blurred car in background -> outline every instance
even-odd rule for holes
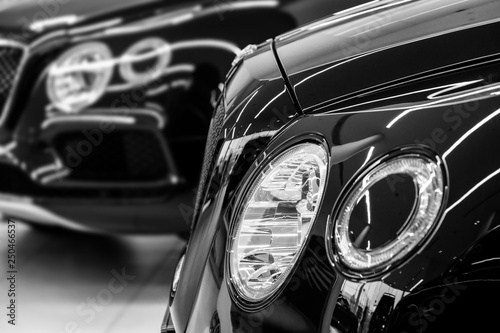
[[[162,328],[164,332],[288,332],[486,332],[497,326],[498,305],[484,301],[500,297],[500,218],[500,157],[495,148],[500,139],[500,1],[490,0],[451,1],[447,0],[376,1],[336,14],[258,45],[231,69],[213,117],[202,179],[191,237],[176,269],[170,294],[170,303]]]
[[[245,45],[288,30],[306,21],[323,15],[339,5],[332,1],[281,1],[268,0],[246,1],[218,0],[212,1],[116,0],[44,0],[40,1],[9,1],[0,3],[0,171],[2,178],[0,185],[0,210],[5,216],[48,225],[56,225],[79,230],[105,232],[187,232],[194,208],[194,188],[198,182],[211,114],[223,80],[233,60]]]

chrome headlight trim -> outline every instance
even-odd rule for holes
[[[426,245],[441,223],[448,195],[448,182],[446,165],[440,157],[426,148],[412,146],[399,149],[393,152],[383,156],[367,167],[345,187],[336,203],[327,229],[326,240],[329,257],[332,264],[344,275],[355,280],[371,280],[387,274],[409,260]],[[349,222],[350,216],[358,202],[370,188],[388,176],[400,174],[412,177],[414,183],[417,196],[414,208],[404,223],[396,238],[387,244],[368,251],[357,247],[358,240],[349,239]]]
[[[240,305],[257,306],[267,301],[277,294],[286,283],[305,247],[311,230],[317,219],[327,183],[329,167],[329,153],[325,145],[317,142],[302,142],[287,147],[271,157],[254,172],[247,185],[238,210],[228,243],[227,265],[229,276],[228,282]],[[319,162],[320,178],[319,187],[315,188],[316,200],[306,223],[304,223],[306,214],[301,212],[301,200],[296,200],[291,197],[296,194],[288,193],[292,196],[279,199],[280,194],[272,196],[279,201],[268,201],[276,204],[274,216],[268,222],[275,222],[279,214],[278,210],[279,202],[285,202],[293,199],[294,204],[290,211],[297,211],[297,216],[295,228],[297,232],[300,225],[301,240],[295,246],[285,265],[272,274],[271,281],[262,289],[251,288],[247,283],[249,279],[242,278],[239,274],[241,270],[240,264],[242,260],[241,255],[248,257],[250,253],[240,253],[240,249],[251,244],[253,238],[256,234],[252,233],[247,241],[240,243],[243,227],[249,230],[252,228],[267,229],[249,225],[249,207],[251,203],[259,203],[255,200],[257,193],[261,199],[263,184],[268,187],[273,183],[274,177],[280,174],[282,166],[298,158],[299,154],[310,148],[316,152],[312,154],[318,153],[318,161],[323,159],[323,163]],[[286,235],[282,237],[291,237],[288,232],[278,231],[278,227],[268,227],[269,245],[265,248],[259,247],[260,252],[269,252],[268,258],[273,257],[272,265],[277,266],[284,257],[274,256],[273,242],[281,237],[280,232]],[[271,266],[262,265],[263,271]],[[257,279],[256,285],[262,282]],[[294,177],[290,176],[286,183]],[[286,196],[284,189],[282,194]],[[258,273],[259,269],[252,273]],[[253,242],[258,241],[254,238]]]

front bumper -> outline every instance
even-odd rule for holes
[[[58,226],[81,231],[107,233],[147,233],[160,232],[187,233],[190,228],[189,210],[193,201],[193,179],[186,179],[184,175],[200,174],[198,170],[190,170],[185,173],[179,173],[179,163],[197,165],[192,159],[201,159],[204,137],[189,142],[193,157],[178,159],[180,151],[174,151],[182,144],[175,144],[173,149],[163,132],[162,116],[158,111],[132,110],[127,117],[132,123],[120,123],[121,116],[110,116],[112,110],[89,110],[80,115],[58,116],[50,118],[42,124],[40,132],[30,139],[20,137],[0,148],[0,171],[3,177],[0,187],[0,211],[8,217],[45,225]]]
[[[179,207],[193,201],[193,193],[187,189],[177,193],[175,197],[143,202],[128,203],[116,201],[107,203],[96,200],[72,200],[68,201],[63,199],[49,200],[39,200],[27,197],[7,195],[0,195],[0,210],[5,217],[41,225],[55,227],[61,227],[72,230],[86,232],[103,234],[132,233],[150,234],[157,233],[168,233],[187,234],[190,229],[190,217]]]

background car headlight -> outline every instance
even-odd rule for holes
[[[315,219],[321,201],[326,180],[327,166],[327,155],[325,149],[319,145],[306,143],[298,145],[286,151],[270,162],[254,182],[244,202],[242,211],[238,218],[231,245],[230,262],[231,279],[241,297],[250,301],[259,301],[271,295],[283,283],[297,259]]]
[[[119,67],[119,71],[122,78],[128,82],[138,84],[143,84],[161,77],[170,62],[172,55],[172,47],[163,39],[155,37],[151,37],[140,41],[133,45],[126,51],[122,57],[122,62]]]
[[[49,70],[47,81],[47,90],[49,98],[56,107],[62,111],[69,113],[75,113],[97,101],[105,91],[112,76],[113,70],[112,54],[109,48],[103,43],[94,42],[79,45],[74,47],[66,52],[55,61]]]
[[[383,161],[356,181],[346,195],[338,208],[334,222],[332,240],[336,255],[341,264],[356,277],[370,277],[390,269],[394,264],[413,252],[432,231],[437,223],[444,201],[445,183],[441,162],[418,154],[407,154]]]

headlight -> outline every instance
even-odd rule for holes
[[[62,111],[70,113],[75,113],[97,101],[105,91],[112,76],[113,70],[112,54],[110,50],[105,44],[94,42],[79,45],[71,49],[66,52],[56,60],[49,70],[47,82],[47,89],[48,95],[54,105]]]
[[[334,256],[346,270],[356,277],[372,277],[388,270],[395,264],[410,255],[427,237],[437,224],[444,200],[445,183],[441,161],[417,154],[408,153],[381,161],[377,166],[356,181],[344,197],[336,211],[331,239],[334,244]]]
[[[317,213],[325,185],[327,169],[327,154],[322,146],[308,143],[298,145],[288,150],[270,162],[254,182],[249,191],[238,219],[231,245],[230,260],[231,279],[241,297],[250,301],[259,301],[271,295],[284,281],[291,270],[306,240]]]
[[[120,74],[125,81],[137,84],[144,84],[161,77],[171,60],[172,56],[172,48],[167,42],[160,38],[152,37],[140,41],[133,45],[126,51],[122,57],[122,62],[119,68]]]

